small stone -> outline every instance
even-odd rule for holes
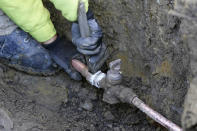
[[[112,128],[114,126],[111,124],[107,124],[107,127]]]
[[[80,107],[79,106],[78,111],[82,111],[82,108]]]
[[[6,111],[0,108],[0,127],[1,131],[11,131],[9,130],[13,129],[13,122],[9,116],[8,113],[9,115],[8,111]]]
[[[108,111],[104,113],[104,117],[108,120],[113,120],[115,118],[111,112],[109,111]]]
[[[122,126],[121,131],[126,131],[125,128],[124,129]]]
[[[120,128],[119,127],[115,127],[114,130],[115,131],[120,131]]]
[[[91,124],[89,129],[91,130],[89,131],[95,131],[96,129],[94,125],[92,124]]]
[[[93,105],[90,100],[86,100],[82,105],[81,103],[81,107],[86,110],[88,111],[92,111],[93,109]]]

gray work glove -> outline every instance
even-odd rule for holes
[[[90,28],[91,35],[88,37],[84,37],[86,38],[81,37],[79,26],[77,23],[73,23],[72,26],[72,30],[71,28],[72,34],[72,41],[77,48],[77,50],[81,53],[85,55],[95,55],[99,53],[100,53],[101,49],[102,39],[102,31],[100,27],[96,21],[93,17],[93,13],[88,12],[87,15],[88,19],[88,23]]]
[[[90,71],[90,72],[94,73],[98,71],[102,66],[105,62],[108,57],[109,57],[109,53],[106,46],[105,45],[102,41],[102,31],[100,27],[96,21],[93,16],[93,14],[90,9],[89,9],[87,13],[88,24],[90,28],[90,36],[88,37],[81,37],[79,24],[77,23],[73,23],[72,28],[72,41],[77,48],[78,51],[86,56],[89,56],[87,61],[87,59],[86,58],[86,63]]]

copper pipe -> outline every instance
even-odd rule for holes
[[[87,66],[78,60],[74,59],[72,61],[72,65],[77,71],[81,73],[82,77],[83,75],[88,81],[89,79],[92,75],[88,70]]]
[[[171,131],[182,131],[182,129],[178,126],[169,120],[167,119],[163,116],[157,112],[155,111],[147,105],[141,100],[137,97],[135,97],[131,102],[131,104],[135,105],[138,108],[143,112],[149,116],[151,118]]]
[[[143,112],[151,118],[171,131],[182,131],[182,129],[178,126],[157,112],[155,111],[147,105],[141,100],[138,97],[134,96],[136,97],[131,97],[129,103],[134,105]],[[92,75],[92,74],[88,72],[88,70],[87,66],[80,62],[81,61],[76,60],[72,60],[72,64],[75,69],[79,72],[88,80]],[[127,97],[126,95],[125,97]]]

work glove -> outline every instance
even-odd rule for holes
[[[77,23],[73,23],[72,26],[72,40],[73,44],[77,47],[77,50],[81,53],[85,55],[95,55],[99,53],[100,52],[102,40],[101,41],[102,36],[102,32],[101,29],[97,23],[95,19],[90,19],[89,21],[88,19],[88,24],[90,28],[91,35],[88,37],[81,37],[80,32],[79,25]]]
[[[73,44],[77,47],[77,50],[81,53],[85,55],[95,55],[99,53],[100,52],[102,40],[101,41],[102,35],[102,31],[100,27],[94,18],[94,16],[91,10],[90,9],[87,13],[88,24],[90,28],[91,35],[88,37],[81,37],[80,30],[78,23],[74,23],[73,22],[71,31],[72,33],[72,40]]]
[[[96,20],[95,21],[94,16],[91,10],[88,10],[87,14],[88,24],[90,28],[90,31],[91,33],[89,37],[81,37],[79,25],[78,23],[74,23],[73,22],[71,31],[72,33],[72,41],[75,46],[76,46],[78,51],[83,54],[90,57],[88,61],[86,61],[88,66],[91,71],[92,72],[94,73],[100,69],[100,68],[104,63],[108,56],[106,54],[107,51],[105,50],[107,49],[105,45],[102,41],[102,31]]]
[[[49,52],[52,58],[58,65],[64,69],[71,78],[78,81],[82,79],[82,78],[79,72],[78,72],[72,67],[71,63],[72,59],[77,59],[83,62],[85,61],[84,56],[78,52],[75,46],[71,42],[67,40],[63,37],[57,37],[57,39],[53,42],[50,44],[43,44],[46,49],[48,49]]]

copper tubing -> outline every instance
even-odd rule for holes
[[[182,129],[175,124],[169,120],[167,119],[163,116],[157,112],[152,109],[141,100],[137,97],[135,97],[131,102],[131,104],[135,105],[138,108],[143,112],[149,116],[151,118],[157,122],[162,125],[166,128],[171,131],[182,131]]]
[[[182,129],[172,122],[157,112],[152,109],[141,100],[137,97],[135,97],[130,101],[131,102],[129,103],[134,105],[151,118],[171,131],[182,131]],[[88,80],[92,75],[92,74],[88,72],[88,70],[87,66],[80,62],[81,61],[76,60],[72,60],[72,64],[75,69],[79,72]]]
[[[92,75],[88,70],[87,66],[78,60],[74,59],[72,61],[72,65],[77,71],[81,73],[82,77],[83,76],[88,80]]]

